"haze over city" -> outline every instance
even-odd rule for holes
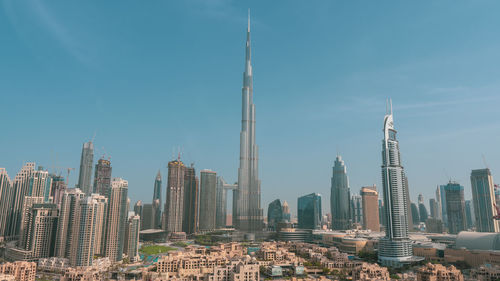
[[[263,207],[276,198],[289,201],[291,211],[296,212],[296,197],[316,191],[324,196],[323,209],[329,210],[330,179],[335,156],[340,153],[346,165],[352,193],[357,193],[362,185],[380,184],[382,126],[386,98],[391,97],[405,171],[408,176],[412,202],[422,192],[426,200],[434,195],[436,186],[454,179],[465,187],[466,198],[470,198],[470,170],[489,166],[495,180],[499,177],[500,118],[499,109],[500,46],[498,10],[500,3],[489,1],[474,2],[448,1],[417,3],[385,1],[355,3],[344,1],[286,1],[220,1],[155,1],[150,5],[133,1],[108,2],[88,1],[76,5],[61,1],[35,1],[32,5],[18,1],[3,1],[0,5],[0,27],[1,39],[0,90],[3,107],[0,113],[4,132],[0,142],[1,163],[13,177],[26,161],[33,161],[52,171],[53,166],[77,168],[70,177],[70,187],[77,182],[82,143],[94,139],[96,160],[104,154],[113,162],[113,175],[128,179],[130,200],[150,200],[155,176],[159,168],[165,175],[167,162],[176,158],[180,146],[184,163],[194,162],[197,169],[212,169],[229,182],[236,182],[238,174],[239,134],[241,123],[241,90],[247,9],[252,10],[252,42],[255,103],[257,107],[257,136]]]

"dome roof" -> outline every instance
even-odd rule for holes
[[[457,236],[455,246],[456,244],[456,248],[464,248],[472,250],[500,250],[500,233],[482,232],[471,232],[461,231]]]

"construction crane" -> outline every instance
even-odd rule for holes
[[[66,186],[68,186],[70,172],[73,170],[75,170],[75,168],[67,168],[69,167],[65,168],[67,171]]]

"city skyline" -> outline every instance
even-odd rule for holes
[[[270,67],[269,63],[273,61],[270,56],[274,52],[269,43],[277,44],[269,38],[283,25],[272,20],[268,12],[264,11],[258,7],[252,7],[255,26],[254,31],[254,48],[258,54],[254,59],[258,73],[258,93],[256,97],[259,108],[258,130],[259,144],[262,149],[260,156],[261,168],[259,172],[263,183],[262,190],[262,206],[267,206],[268,203],[277,198],[290,202],[292,212],[296,213],[295,199],[302,195],[301,187],[307,185],[308,191],[322,194],[327,202],[330,186],[329,181],[336,150],[341,154],[349,167],[352,194],[358,194],[362,186],[373,184],[382,185],[378,169],[379,163],[378,145],[380,133],[378,124],[383,114],[383,103],[386,97],[391,95],[394,99],[394,107],[398,120],[399,131],[404,132],[401,136],[401,150],[404,155],[405,170],[408,175],[412,202],[416,202],[418,192],[423,194],[425,198],[431,198],[437,185],[446,184],[450,177],[465,187],[466,200],[471,198],[471,190],[469,176],[471,170],[484,168],[485,164],[482,163],[481,154],[485,155],[494,178],[498,171],[499,163],[499,152],[494,149],[499,137],[494,131],[497,127],[491,125],[498,121],[498,114],[493,114],[491,106],[499,99],[493,95],[497,88],[488,80],[495,76],[495,72],[481,77],[472,77],[471,85],[464,85],[449,81],[450,77],[446,76],[446,82],[437,83],[427,76],[418,78],[424,83],[431,83],[419,88],[420,92],[416,98],[419,102],[408,98],[409,92],[402,95],[386,89],[392,83],[398,81],[396,89],[403,92],[413,84],[401,85],[401,77],[393,81],[386,79],[383,85],[377,84],[373,91],[373,96],[355,96],[341,99],[339,104],[333,106],[333,110],[340,110],[352,118],[338,121],[334,127],[324,125],[332,123],[330,117],[320,116],[325,114],[329,116],[330,112],[323,112],[323,106],[330,106],[328,102],[322,105],[306,102],[305,108],[297,106],[305,101],[299,97],[299,93],[305,93],[310,94],[324,102],[331,100],[323,94],[318,94],[318,91],[334,92],[338,90],[351,94],[362,89],[352,86],[339,89],[334,83],[344,84],[336,78],[329,84],[313,85],[318,79],[306,76],[302,87],[312,87],[312,94],[304,89],[292,92],[284,103],[278,103],[277,98],[269,99],[270,94],[283,98],[283,92],[291,90],[286,87],[282,89],[276,88],[278,82],[286,82],[283,77],[274,73],[276,68]],[[137,130],[137,125],[131,124],[124,126],[112,117],[104,122],[106,126],[102,126],[82,122],[89,114],[84,114],[81,120],[68,113],[68,119],[72,122],[76,132],[70,132],[73,128],[68,125],[68,121],[53,122],[56,126],[62,126],[63,136],[51,134],[37,134],[37,147],[46,147],[46,149],[34,149],[26,144],[25,132],[15,129],[16,134],[7,134],[5,139],[0,140],[1,153],[5,162],[1,163],[12,179],[24,163],[32,161],[51,170],[53,166],[77,168],[71,172],[69,187],[73,187],[77,180],[80,157],[79,152],[83,143],[89,141],[94,132],[97,132],[95,141],[94,161],[105,154],[112,157],[113,169],[113,174],[127,179],[130,183],[130,196],[133,202],[140,200],[144,202],[149,202],[152,195],[151,182],[159,167],[163,175],[166,175],[166,163],[173,159],[169,156],[172,147],[182,145],[184,150],[183,161],[187,163],[195,162],[198,170],[208,168],[213,170],[231,182],[235,182],[237,178],[237,173],[234,168],[237,162],[239,121],[236,121],[240,115],[239,110],[240,98],[239,94],[242,47],[244,43],[242,32],[245,25],[246,9],[243,5],[229,9],[234,18],[217,18],[203,13],[197,22],[218,23],[218,32],[223,33],[225,43],[232,42],[226,46],[231,47],[230,56],[235,59],[235,63],[225,62],[220,64],[224,70],[220,76],[230,74],[231,79],[225,79],[228,85],[220,86],[209,84],[210,94],[223,90],[214,96],[215,104],[202,96],[191,94],[186,95],[191,98],[200,98],[202,106],[206,102],[214,107],[220,101],[224,107],[234,107],[235,109],[228,110],[221,107],[216,109],[223,111],[224,118],[232,121],[221,120],[217,117],[208,117],[218,125],[210,128],[211,132],[223,137],[217,137],[217,143],[206,139],[204,143],[194,140],[208,131],[196,125],[193,130],[187,130],[182,128],[195,124],[195,120],[210,112],[202,110],[188,115],[183,115],[174,127],[166,121],[170,115],[166,110],[158,111],[162,114],[147,114],[139,119],[141,124],[147,124],[146,128],[155,127],[148,131],[139,130],[141,138],[134,137],[119,130],[126,130],[128,125]],[[55,91],[48,93],[35,91],[29,87],[23,90],[13,79],[13,86],[0,85],[0,91],[13,94],[7,96],[7,101],[16,103],[17,95],[24,97],[29,97],[35,93],[42,94],[49,100],[62,98],[61,105],[61,113],[67,112],[68,108],[74,108],[74,103],[70,97],[63,97],[62,92]],[[103,87],[101,91],[102,82],[94,81],[91,88],[85,88],[91,92],[90,114],[102,113],[106,117],[121,111],[112,102],[114,94],[100,96],[100,92],[110,88]],[[9,36],[23,36],[23,27],[16,26],[16,21],[23,18],[22,12],[15,12],[11,9],[5,9],[6,17],[1,21],[7,21],[7,27],[1,27]],[[55,19],[65,22],[63,17],[57,11],[69,7],[59,6],[45,6],[41,3],[37,10],[29,10],[25,13],[35,13],[40,17],[43,10]],[[160,103],[168,104],[169,99],[174,98],[168,87],[163,88],[157,84],[158,89],[145,88],[156,94],[146,95],[151,98],[159,98]],[[11,122],[6,122],[6,130],[21,126],[21,121],[14,120],[25,111],[15,112],[8,108],[0,117]],[[56,74],[60,74],[56,66],[45,65],[41,62],[27,60],[23,60],[23,65],[19,65],[20,69],[10,69],[14,72],[24,69],[32,64],[36,68],[47,67]],[[293,128],[286,124],[284,130],[298,129],[293,135],[288,132],[275,133],[275,126],[270,121],[281,123],[291,117]],[[302,175],[295,166],[298,161],[314,163],[314,169],[307,169],[307,176],[303,177],[294,175]],[[50,123],[60,118],[34,110],[31,114],[40,114],[38,119]],[[349,137],[340,139],[334,134],[345,127],[355,127],[356,132],[349,128],[347,132]],[[478,147],[464,146],[476,133],[480,135]],[[80,86],[79,82],[69,78],[70,82],[59,85],[66,90],[74,86]],[[303,133],[313,134],[318,136],[306,141],[300,138],[296,139],[292,137]],[[42,83],[40,91],[49,91],[58,90],[57,82],[53,86]],[[18,38],[4,48],[8,49],[27,43]],[[427,155],[420,155],[424,150],[431,154],[437,155],[437,160],[429,164]],[[237,23],[233,29],[219,27],[221,22],[230,22]],[[118,103],[133,113],[136,108],[129,103],[118,101]],[[68,92],[80,99],[88,94],[76,90]],[[189,106],[184,99],[174,99],[174,106],[184,105]],[[180,137],[171,135],[167,132],[172,128],[180,129]],[[6,79],[12,76],[3,65],[0,69]],[[301,120],[292,116],[291,111],[295,111],[299,108],[298,113],[306,119]],[[320,73],[325,70],[320,66],[312,71],[318,75],[327,75]],[[324,34],[312,37],[305,37],[316,43]],[[445,117],[449,115],[456,117],[455,112],[460,112],[461,118],[454,120]],[[319,12],[306,9],[303,16],[309,16]],[[31,49],[30,54],[36,56],[45,51]],[[457,14],[461,9],[465,9],[464,5],[459,5],[452,10]],[[402,63],[393,65],[390,71],[406,65]],[[422,137],[422,131],[423,127],[430,130],[429,134]],[[296,152],[295,159],[287,157],[289,151]],[[127,91],[125,98],[133,101],[132,93]],[[307,65],[303,60],[308,57],[296,55],[300,62]],[[138,85],[133,89],[140,92],[142,83],[138,81]],[[480,89],[479,98],[474,98],[475,89]],[[161,144],[152,142],[153,138],[163,139]],[[416,70],[403,69],[403,74],[409,74]],[[53,82],[49,73],[44,75],[48,82]],[[351,144],[352,138],[363,138],[363,142],[356,141]],[[323,211],[329,210],[328,203],[323,203]],[[4,4],[6,8],[23,4]],[[459,147],[468,147],[467,151],[459,152]],[[330,143],[331,136],[337,137],[335,143]],[[416,117],[423,118],[420,122],[411,121]],[[339,98],[339,94],[332,94],[331,99]],[[438,60],[437,65],[442,65],[446,60]],[[200,110],[200,104],[194,103],[195,109]],[[104,130],[107,126],[113,125],[109,132]],[[474,115],[473,121],[463,120]],[[417,17],[423,15],[422,11],[418,9]],[[304,29],[298,29],[299,34],[304,35]],[[350,45],[347,43],[336,43],[345,47]],[[190,92],[197,88],[186,86]],[[32,107],[32,102],[28,101],[27,109]],[[149,100],[149,104],[153,109],[158,110]],[[325,56],[329,61],[337,57]],[[165,133],[158,133],[159,125]],[[461,37],[455,35],[455,39],[460,42]],[[21,29],[15,30],[4,30],[16,27]],[[64,168],[57,168],[64,175]],[[297,23],[289,23],[293,27],[297,27]],[[283,73],[294,76],[288,70]],[[363,76],[364,80],[375,76]],[[174,93],[180,91],[183,87],[178,87]],[[344,9],[353,9],[348,4]],[[186,25],[187,30],[191,30],[191,25]],[[491,65],[483,62],[482,67]],[[121,89],[112,87],[113,92]],[[35,85],[42,82],[35,79]],[[478,108],[485,109],[478,114]],[[368,121],[373,117],[377,122]],[[183,6],[173,8],[183,10]],[[138,142],[137,146],[128,142]],[[284,33],[289,34],[290,30],[286,29]],[[330,40],[329,35],[322,39]],[[63,60],[58,62],[64,64],[68,63]],[[353,75],[352,69],[346,71]],[[332,45],[333,50],[340,48]],[[468,49],[477,47],[468,45]],[[192,50],[193,54],[197,54],[197,50]],[[145,104],[139,102],[139,108]],[[436,22],[442,21],[431,17]],[[434,56],[445,53],[437,52]],[[364,71],[375,71],[369,68]],[[47,44],[56,44],[49,42],[43,41]],[[412,49],[406,45],[407,51]],[[465,64],[466,59],[459,62]],[[278,79],[272,83],[270,79]],[[38,133],[38,129],[34,129],[34,133]],[[195,73],[195,79],[200,79]],[[429,123],[430,118],[435,123]],[[319,20],[312,23],[319,24]],[[309,23],[308,27],[315,27]],[[335,72],[328,72],[329,76]],[[464,107],[470,111],[463,111]],[[351,115],[365,115],[360,117]],[[438,116],[440,120],[432,118]],[[422,173],[427,176],[421,178]],[[89,79],[93,76],[84,76]],[[322,19],[330,24],[332,22]],[[353,63],[359,65],[359,61]],[[428,138],[434,138],[432,142]],[[208,34],[214,35],[213,31]],[[463,129],[457,130],[458,126]],[[181,70],[181,74],[186,71]],[[39,101],[44,103],[49,101]],[[163,143],[167,139],[167,144]]]

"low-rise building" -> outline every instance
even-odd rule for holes
[[[417,280],[420,281],[463,281],[464,278],[461,272],[453,266],[446,267],[440,264],[433,264],[429,263],[424,266],[420,267],[417,271]]]
[[[352,280],[359,280],[366,281],[370,280],[383,281],[387,281],[391,280],[390,275],[387,268],[386,267],[382,267],[377,264],[362,263],[361,265],[353,269],[352,274]]]
[[[32,262],[20,261],[16,261],[16,262],[0,264],[0,274],[9,275],[14,276],[15,280],[20,281],[35,281],[36,271],[36,263]]]
[[[499,280],[500,278],[500,266],[494,266],[488,265],[490,266],[480,266],[479,268],[473,269],[470,272],[470,277],[474,280],[484,281],[488,281]]]

